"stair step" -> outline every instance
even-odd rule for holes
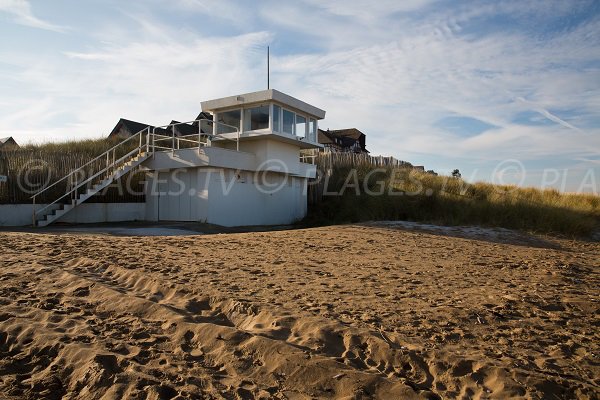
[[[149,154],[140,151],[138,154],[129,158],[125,163],[118,165],[113,165],[107,169],[108,178],[102,180],[86,190],[85,193],[79,194],[76,199],[71,199],[69,203],[63,204],[60,208],[52,210],[40,218],[36,219],[36,226],[47,226],[90,198],[116,180],[122,177],[130,171],[134,169],[149,157]]]

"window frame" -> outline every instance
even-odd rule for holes
[[[214,134],[222,134],[233,133],[231,132],[220,132],[220,127],[225,130],[225,126],[221,125],[222,124],[234,126],[233,124],[228,124],[219,120],[219,117],[223,114],[239,110],[240,114],[240,118],[237,124],[238,130],[241,134],[243,126],[243,107],[237,107],[235,108],[227,109],[214,113],[213,121],[216,122],[213,127]]]
[[[258,104],[251,106],[242,108],[241,124],[244,129],[240,132],[263,132],[269,130],[271,125],[271,113],[272,109],[269,104],[261,103],[263,104]],[[268,115],[267,126],[264,128],[256,129],[252,129],[246,130],[245,127],[246,117],[247,113],[250,114],[249,110],[259,108],[261,107],[267,107],[268,111]]]
[[[272,132],[282,133],[282,108],[279,104],[271,103],[271,107],[270,108],[271,112],[270,119],[270,127]],[[277,126],[275,126],[275,107],[279,108],[278,112],[277,121]]]
[[[296,112],[292,110],[288,109],[284,107],[281,107],[281,131],[280,133],[296,136],[295,132],[296,128]],[[284,120],[283,115],[285,110],[293,115],[292,129],[292,133],[286,132],[284,130]]]

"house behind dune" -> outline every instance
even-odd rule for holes
[[[0,150],[5,149],[18,148],[19,146],[17,142],[11,137],[7,137],[3,138],[0,138]]]

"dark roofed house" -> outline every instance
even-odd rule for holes
[[[141,123],[121,118],[115,126],[109,135],[109,137],[127,138],[149,127],[153,127],[150,125]]]
[[[196,117],[196,121],[191,125],[198,126],[198,123],[200,123],[202,133],[211,134],[212,134],[213,130],[213,123],[211,122],[213,118],[212,114],[203,111]]]
[[[171,126],[167,129],[169,133],[173,133],[177,136],[183,136],[198,135],[198,130],[197,125],[195,126],[191,124],[183,123],[178,122],[180,121],[172,120],[170,123]]]
[[[326,131],[319,129],[318,132],[318,142],[324,145],[324,149],[331,151],[340,152],[369,153],[366,149],[366,135],[357,129],[355,128],[347,128],[349,129],[331,130]]]
[[[3,138],[0,138],[0,149],[16,148],[20,147],[19,146],[15,140],[11,137],[7,137]]]
[[[211,122],[213,118],[212,114],[203,111],[196,117],[196,121],[201,120],[211,120]],[[197,122],[194,122],[194,125],[197,125]]]

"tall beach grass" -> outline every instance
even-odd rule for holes
[[[308,225],[318,225],[375,220],[403,220],[424,222],[445,225],[476,225],[509,228],[542,233],[559,234],[571,236],[589,236],[600,227],[600,197],[594,195],[561,193],[553,189],[544,190],[511,186],[502,186],[479,182],[471,184],[459,178],[429,174],[410,167],[384,167],[359,163],[354,166],[347,163],[337,164],[318,159],[317,164],[325,176],[321,181],[322,200],[310,205],[308,217],[302,222]]]

